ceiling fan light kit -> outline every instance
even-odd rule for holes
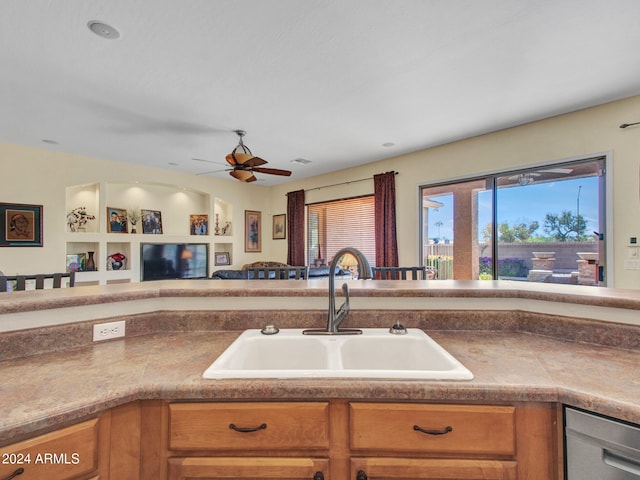
[[[231,176],[242,182],[252,182],[257,180],[253,172],[283,176],[290,176],[292,171],[269,168],[260,168],[260,166],[269,163],[266,161],[253,155],[251,151],[243,142],[243,138],[247,133],[242,130],[235,131],[239,138],[239,142],[232,152],[226,156],[226,161],[234,168],[230,172]]]

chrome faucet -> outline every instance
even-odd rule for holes
[[[345,297],[345,301],[336,312],[335,299],[335,269],[339,261],[344,254],[350,254],[354,256],[357,262],[358,274],[358,279],[369,279],[373,277],[371,267],[365,256],[357,249],[351,247],[347,247],[338,251],[334,256],[330,265],[329,272],[329,301],[327,327],[327,332],[337,333],[340,325],[344,320],[348,314],[350,310],[348,285],[345,282],[341,287]]]

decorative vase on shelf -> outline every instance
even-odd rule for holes
[[[88,258],[86,262],[86,270],[89,271],[95,271],[96,269],[94,257],[94,252],[89,250],[88,254]]]
[[[107,270],[117,270],[126,269],[126,256],[121,253],[114,253],[107,258]]]

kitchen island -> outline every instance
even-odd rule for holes
[[[501,405],[513,403],[569,405],[640,424],[640,381],[637,373],[640,362],[640,292],[604,288],[523,284],[518,282],[419,282],[350,281],[352,310],[344,327],[386,327],[400,319],[405,326],[424,330],[475,374],[471,381],[450,381],[315,379],[203,380],[202,373],[245,328],[260,328],[269,323],[284,328],[323,327],[326,321],[327,281],[168,281],[38,292],[18,292],[0,297],[0,323],[6,325],[0,337],[4,358],[0,363],[0,443],[5,445],[36,434],[87,419],[109,409],[137,401],[311,401],[341,399],[359,401],[484,404]],[[125,319],[126,338],[94,343],[90,340],[93,323]]]

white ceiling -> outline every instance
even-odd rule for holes
[[[293,170],[291,178],[257,174],[264,186],[304,178],[409,152],[640,94],[640,0],[1,0],[0,13],[0,141],[199,174],[212,170],[223,170],[211,176],[229,179],[224,158],[237,143],[236,128],[248,131],[244,141],[255,154],[269,161],[268,167]],[[121,38],[111,41],[94,35],[86,24],[98,19],[120,30]],[[290,162],[299,157],[313,161],[306,166]],[[619,122],[640,121],[639,115]]]

